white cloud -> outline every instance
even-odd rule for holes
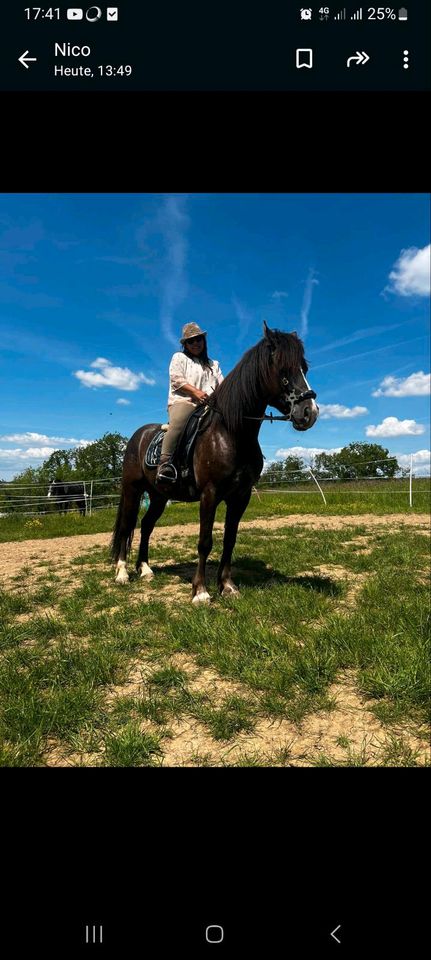
[[[98,358],[89,365],[101,371],[96,373],[81,370],[75,371],[73,375],[77,377],[84,386],[93,388],[106,387],[111,387],[127,391],[133,391],[139,389],[140,384],[144,383],[151,386],[155,384],[155,380],[147,377],[142,373],[134,373],[126,367],[124,368],[113,366],[110,361],[104,358]]]
[[[369,425],[366,429],[366,435],[370,437],[391,437],[409,435],[417,436],[425,432],[425,427],[417,423],[413,420],[405,420],[401,421],[394,417],[386,417],[379,426]]]
[[[40,442],[39,446],[34,445],[26,447],[4,448],[0,448],[0,466],[3,479],[7,476],[12,478],[24,468],[30,466],[39,467],[41,463],[50,457],[55,451],[59,449],[59,445],[42,445],[45,438],[44,435],[35,434],[31,434],[12,435],[0,438],[2,440],[12,440],[19,436],[23,438],[32,437],[33,443],[37,437]],[[59,439],[62,443],[67,442],[73,442],[74,446],[84,447],[94,442],[93,440],[65,441],[64,438],[48,438],[50,442]]]
[[[120,398],[115,402],[119,405],[130,405],[131,401],[124,398]]]
[[[279,291],[277,290],[272,293],[271,298],[274,299],[279,299],[286,298],[288,297],[288,293],[284,291]]]
[[[0,461],[4,461],[15,460],[19,461],[36,460],[42,460],[46,459],[57,449],[54,447],[44,446],[46,447],[38,447],[23,449],[18,448],[12,449],[0,449]]]
[[[93,441],[83,440],[78,440],[74,438],[69,438],[54,436],[50,436],[28,431],[28,432],[0,436],[0,442],[29,443],[45,443],[45,444],[61,442],[62,443],[84,446]]]
[[[295,447],[281,448],[276,451],[275,456],[277,458],[285,458],[289,456],[293,456],[301,458],[308,462],[317,455],[323,453],[332,454],[339,453],[342,448],[340,447],[328,449],[329,448],[305,448],[301,446],[293,446]]]
[[[415,452],[412,456],[414,472],[418,475],[426,476],[430,474],[431,462],[431,451],[426,449]],[[400,468],[410,468],[411,454],[395,454]]]
[[[336,419],[352,418],[366,414],[369,412],[366,407],[356,406],[351,408],[338,404],[319,404],[319,418],[322,419],[338,418]]]
[[[404,379],[388,376],[384,378],[377,390],[372,393],[373,397],[388,396],[396,397],[413,396],[425,396],[430,394],[431,390],[431,374],[426,374],[421,370]]]
[[[421,249],[413,247],[403,250],[389,275],[390,284],[385,288],[390,292],[397,293],[402,296],[426,296],[430,294],[430,262],[431,244]]]

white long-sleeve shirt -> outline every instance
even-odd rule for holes
[[[168,399],[168,409],[173,403],[186,401],[195,406],[195,401],[180,388],[187,383],[198,389],[210,394],[214,391],[215,387],[224,380],[218,361],[214,360],[209,361],[210,369],[198,360],[191,359],[181,352],[176,352],[172,358],[169,369],[170,385]]]

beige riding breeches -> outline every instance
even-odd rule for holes
[[[169,407],[169,427],[163,439],[161,451],[161,455],[173,455],[178,441],[187,420],[197,405],[187,402],[176,402]]]

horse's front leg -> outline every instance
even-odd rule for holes
[[[251,488],[245,494],[235,496],[227,503],[227,507],[223,545],[223,551],[219,566],[217,579],[219,591],[222,596],[227,596],[238,595],[239,591],[231,577],[231,561],[233,549],[235,545],[239,523],[251,497]]]
[[[138,555],[136,563],[136,568],[139,575],[142,579],[148,580],[152,579],[154,575],[152,570],[148,564],[148,551],[149,539],[156,523],[164,511],[167,502],[166,497],[157,493],[150,493],[150,505],[141,522],[141,537]]]
[[[116,519],[111,548],[112,557],[116,562],[116,574],[115,581],[120,584],[128,583],[127,560],[131,546],[140,503],[141,491],[139,487],[123,483],[122,491]]]
[[[202,494],[200,500],[200,534],[198,546],[199,561],[195,575],[192,582],[192,601],[194,604],[201,603],[210,603],[210,597],[207,591],[206,586],[205,571],[207,558],[212,548],[212,533],[217,503],[215,488],[211,485],[207,485]]]

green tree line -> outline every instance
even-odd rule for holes
[[[342,448],[339,452],[318,454],[312,459],[311,468],[316,477],[323,479],[333,478],[338,481],[356,480],[385,477],[390,478],[400,473],[405,476],[409,470],[401,470],[396,459],[390,456],[389,451],[380,445],[363,442],[354,442]],[[300,482],[310,479],[309,467],[302,458],[290,455],[285,460],[268,464],[261,477],[260,483]]]
[[[51,481],[63,482],[70,481],[106,481],[94,485],[94,497],[102,497],[106,494],[117,492],[119,485],[113,482],[121,476],[123,458],[128,439],[118,433],[106,433],[102,438],[84,447],[79,446],[68,450],[56,450],[38,467],[28,467],[13,478],[13,487],[0,482],[0,503],[9,508],[8,512],[24,509],[25,498],[38,497],[43,499]],[[47,509],[47,502],[40,502],[35,506],[41,513]],[[28,501],[25,510],[29,510]],[[102,498],[100,504],[105,502]]]

